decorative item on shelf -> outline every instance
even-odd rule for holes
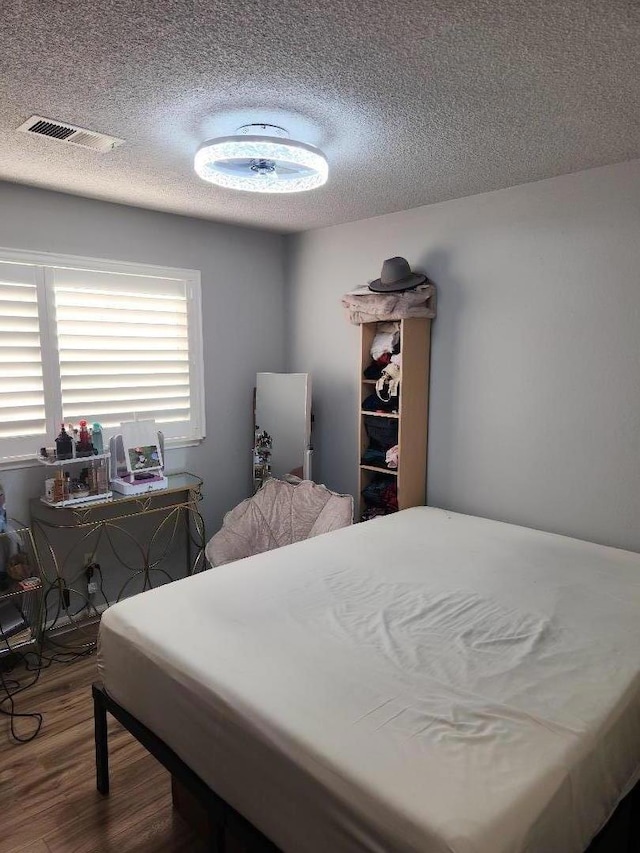
[[[271,461],[273,442],[272,437],[264,430],[260,431],[260,427],[256,425],[255,431],[254,450],[254,491],[261,487],[271,476]]]
[[[413,272],[405,258],[395,257],[384,261],[379,278],[373,280],[367,285],[358,287],[343,296],[342,304],[351,323],[357,325],[373,322],[394,321],[411,318],[424,318],[431,319],[436,316],[436,288],[424,274]]]
[[[16,553],[9,558],[6,571],[7,575],[14,581],[18,582],[23,581],[30,577],[32,572],[29,562],[28,555],[22,550]]]
[[[396,405],[399,392],[400,372],[400,365],[391,363],[383,369],[381,376],[376,383],[376,394],[380,401],[384,403],[390,403],[395,401]]]
[[[50,458],[47,451],[46,457],[41,451],[38,459],[42,464],[55,470],[55,476],[46,478],[44,484],[44,492],[41,498],[43,503],[56,507],[73,506],[77,504],[109,500],[112,496],[108,482],[108,453],[67,459]],[[79,465],[85,465],[80,470]]]
[[[154,419],[138,421],[124,422],[120,425],[121,432],[110,439],[111,469],[111,477],[110,486],[113,491],[130,496],[167,488],[168,482],[164,472],[164,438],[162,432],[158,431]]]
[[[59,469],[56,473],[53,484],[53,492],[52,499],[53,503],[61,503],[65,497],[65,479],[63,470]]]
[[[384,260],[379,278],[368,283],[369,291],[383,293],[402,292],[414,289],[427,281],[426,275],[413,272],[407,260],[399,256]]]
[[[66,431],[64,422],[62,423],[60,432],[55,441],[56,448],[55,453],[57,460],[67,460],[73,458],[73,437]]]
[[[0,657],[14,652],[19,648],[33,642],[39,633],[42,610],[41,601],[42,582],[39,576],[40,570],[35,553],[32,566],[26,552],[21,551],[9,558],[6,572],[0,572]],[[23,530],[24,539],[32,544],[29,531]],[[19,524],[12,528],[18,537]],[[3,542],[2,552],[6,551],[6,542]]]
[[[104,451],[103,437],[102,432],[102,428],[100,424],[96,422],[92,427],[91,438],[94,450],[97,455],[102,454]]]
[[[7,526],[7,515],[5,503],[6,501],[5,493],[3,485],[0,482],[0,533],[5,533]]]
[[[0,593],[20,591],[20,583],[32,575],[32,569],[29,562],[29,558],[25,550],[25,544],[20,534],[18,524],[8,518],[6,508],[4,487],[0,483]]]
[[[79,435],[75,447],[75,454],[77,458],[92,456],[94,453],[94,449],[87,426],[87,421],[83,419],[79,423]]]

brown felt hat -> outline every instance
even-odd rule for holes
[[[380,277],[368,284],[370,290],[374,292],[398,292],[412,289],[426,281],[427,277],[422,274],[413,273],[407,260],[401,257],[395,257],[384,260]]]

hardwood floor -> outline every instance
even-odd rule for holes
[[[16,710],[20,712],[41,712],[44,718],[41,731],[34,741],[23,745],[10,741],[8,717],[0,716],[0,853],[204,853],[205,847],[172,809],[169,774],[113,718],[109,719],[111,794],[103,798],[95,789],[93,715],[90,685],[96,678],[96,658],[92,655],[68,664],[54,663],[40,675],[38,683],[16,698]],[[17,720],[18,733],[32,732],[31,720]],[[7,677],[27,678],[28,674],[18,670]]]
[[[54,663],[41,673],[38,683],[16,698],[16,712],[42,712],[44,720],[39,735],[28,744],[17,744],[10,739],[8,718],[0,715],[0,853],[205,853],[206,847],[172,808],[170,776],[158,762],[124,729],[109,715],[110,772],[111,794],[103,798],[95,789],[93,710],[90,686],[96,678],[96,657],[92,655],[68,664]],[[640,812],[640,788],[639,784],[624,800],[616,813],[619,819],[610,821],[590,847],[588,853],[634,852],[640,850],[637,816]],[[31,720],[21,720],[16,723],[18,733],[27,734],[33,730]],[[227,842],[229,853],[246,853],[245,849],[228,837]],[[4,677],[28,680],[32,675],[18,670]]]

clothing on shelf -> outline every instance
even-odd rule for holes
[[[381,509],[387,513],[396,512],[398,509],[397,486],[397,478],[393,476],[378,473],[362,491],[362,495],[367,505]]]
[[[389,324],[386,317],[378,317],[361,325],[360,340],[360,383],[359,491],[359,516],[363,519],[422,504],[425,498],[428,394],[430,339],[430,319],[405,318]],[[430,310],[436,308],[429,295],[432,291],[430,284],[422,297]],[[376,480],[380,476],[387,478],[382,481]]]
[[[379,449],[369,447],[365,450],[361,459],[361,464],[379,467],[385,467],[386,463],[386,456],[385,452]]]
[[[363,417],[365,430],[369,440],[369,446],[385,452],[390,448],[398,444],[398,420],[396,419],[367,415]]]
[[[370,350],[371,358],[376,361],[385,354],[392,354],[399,345],[400,336],[399,323],[379,323]]]
[[[375,394],[369,394],[362,403],[362,410],[365,411],[378,412],[397,413],[399,402],[399,397],[394,397],[388,401],[383,401]]]
[[[397,399],[399,394],[400,370],[400,365],[391,362],[382,372],[381,376],[376,383],[376,396],[384,403],[388,403],[395,400],[397,405]]]
[[[388,449],[385,455],[385,463],[388,467],[393,469],[397,469],[398,465],[399,457],[399,451],[398,444]]]
[[[411,317],[434,318],[436,314],[436,292],[434,284],[428,283],[409,291],[388,293],[372,293],[367,286],[358,288],[344,295],[341,300],[350,322],[355,325],[371,322],[384,321],[395,321]]]
[[[371,506],[367,506],[363,512],[360,519],[362,522],[370,520],[377,517],[381,517],[390,514],[388,511],[381,507]]]
[[[398,465],[398,444],[386,451],[369,447],[363,453],[361,459],[361,464],[382,468],[397,469]]]
[[[383,353],[380,358],[374,361],[365,369],[363,374],[365,379],[379,379],[384,368],[390,363],[393,357],[391,353]]]

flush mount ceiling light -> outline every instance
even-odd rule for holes
[[[221,137],[203,143],[195,155],[194,164],[195,171],[202,179],[223,187],[251,192],[272,193],[290,193],[311,190],[324,185],[328,176],[328,163],[323,153],[313,146],[289,139],[287,131],[280,127],[266,124],[249,124],[237,129],[236,135]]]

